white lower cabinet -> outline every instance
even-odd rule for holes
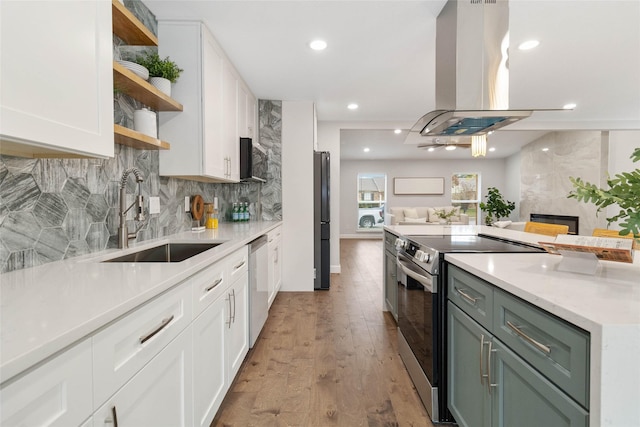
[[[248,278],[248,274],[246,273],[233,283],[227,295],[229,311],[227,335],[226,340],[228,361],[227,366],[227,378],[230,385],[240,368],[249,348],[249,343]]]
[[[281,260],[282,250],[281,225],[268,233],[268,249],[269,253],[268,262],[268,303],[270,307],[281,286],[282,278],[282,264]]]
[[[127,427],[187,427],[193,425],[192,400],[192,336],[189,330],[184,331],[155,357],[100,408],[94,415],[94,427],[110,426]]]
[[[93,409],[92,396],[91,349],[91,340],[87,339],[30,372],[0,389],[0,425],[4,427],[57,426],[61,427],[78,426],[90,417]]]
[[[0,388],[0,426],[5,427],[29,427],[33,426],[86,427],[166,427],[209,426],[242,364],[249,348],[248,248],[244,246],[231,254],[194,274],[173,288],[111,323],[89,337],[16,379],[11,379]]]
[[[193,322],[194,356],[194,411],[195,425],[202,426],[209,426],[244,360],[249,348],[248,321],[248,273],[245,265],[244,272]],[[233,255],[227,259],[230,269],[237,265],[237,257]]]
[[[204,427],[210,425],[228,389],[227,372],[225,364],[226,360],[225,356],[226,348],[225,338],[228,327],[227,321],[228,301],[226,295],[220,297],[207,308],[194,322],[192,327],[194,352],[194,425]]]
[[[192,322],[192,299],[190,281],[177,287],[146,304],[94,335],[93,340],[94,406],[99,406],[153,358],[172,340]]]

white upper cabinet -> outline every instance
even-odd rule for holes
[[[256,118],[257,116],[257,102],[255,97],[246,85],[242,81],[238,81],[238,103],[237,107],[238,113],[238,132],[240,137],[254,138],[258,136],[253,131],[257,128]]]
[[[59,156],[64,153],[92,157],[113,157],[114,151],[111,0],[91,1],[74,0],[70,1],[0,1],[0,38],[1,42],[0,99],[0,153],[32,157]]]
[[[172,90],[172,96],[184,105],[183,113],[160,113],[160,138],[172,141],[171,150],[160,152],[160,175],[187,177],[192,179],[216,182],[239,182],[239,138],[244,131],[239,131],[239,117],[246,122],[246,111],[247,99],[255,99],[220,46],[203,23],[196,21],[158,21],[159,53],[161,57],[170,56],[184,71]],[[238,87],[243,87],[246,93],[241,97]],[[243,106],[243,113],[239,113],[239,105]]]

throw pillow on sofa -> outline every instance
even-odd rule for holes
[[[403,211],[405,219],[418,219],[418,217],[417,210],[414,208],[407,208],[409,209],[404,209]]]
[[[407,223],[424,223],[428,222],[425,220],[428,218],[411,218],[405,217],[404,222]]]

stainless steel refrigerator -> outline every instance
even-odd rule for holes
[[[330,174],[330,157],[329,152],[314,152],[314,266],[315,272],[314,289],[319,290],[328,290],[330,286]]]

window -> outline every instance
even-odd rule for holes
[[[453,206],[460,206],[461,212],[469,216],[469,223],[474,225],[479,223],[478,219],[480,198],[479,190],[480,175],[473,173],[458,173],[452,175],[451,184],[451,198]]]
[[[386,174],[358,174],[357,193],[357,199],[358,213],[356,230],[361,231],[380,231],[384,223],[384,209],[386,198]]]

